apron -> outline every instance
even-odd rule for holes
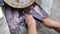
[[[4,6],[5,11],[5,15],[7,23],[9,27],[10,33],[13,34],[24,34],[22,33],[26,34],[25,33],[27,30],[28,29],[24,19],[24,10],[23,9],[19,9],[13,8],[7,5]],[[36,19],[37,30],[40,24],[41,23],[42,23],[41,19],[43,19],[43,17],[45,17],[47,14],[35,1],[31,6],[35,7],[33,8],[28,12],[34,17],[35,21]],[[38,13],[36,12],[39,11]],[[42,16],[43,16],[42,18],[41,16]],[[41,13],[42,13],[42,14],[41,15]]]

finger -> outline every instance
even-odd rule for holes
[[[32,15],[25,14],[25,19],[29,20],[34,19]]]
[[[26,19],[27,18],[31,17],[31,15],[27,14],[25,14]]]
[[[27,22],[28,19],[28,16],[25,15],[24,18]]]
[[[25,21],[26,19],[26,17],[24,16]]]

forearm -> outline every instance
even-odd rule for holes
[[[60,29],[60,23],[54,21],[48,18],[43,20],[42,20],[44,25],[51,28],[56,28]]]
[[[37,34],[36,26],[32,25],[28,26],[28,34]]]

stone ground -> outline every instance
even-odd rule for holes
[[[10,34],[6,21],[4,17],[3,16],[0,20],[0,34]]]
[[[60,0],[53,0],[53,4],[51,2],[52,6],[48,5],[49,3],[48,2],[46,6],[43,6],[41,5],[42,7],[44,7],[43,9],[45,9],[45,11],[47,11],[47,12],[50,16],[50,18],[56,21],[60,22]],[[52,29],[50,29],[43,26],[41,23],[39,26],[41,27],[38,28],[38,34],[60,34],[60,33],[59,33]],[[2,18],[2,20],[0,19],[0,34],[8,34],[9,32],[8,26],[6,25],[7,24],[6,21],[4,21],[5,18]],[[51,0],[48,0],[48,1],[51,1]],[[38,0],[40,2],[40,0]],[[40,5],[41,3],[39,3]],[[48,7],[46,8],[46,7]],[[47,0],[46,1],[47,1]],[[44,5],[44,4],[43,4]],[[2,30],[2,31],[1,31]]]

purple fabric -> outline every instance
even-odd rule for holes
[[[20,16],[18,9],[13,9],[9,7],[6,8],[6,13],[5,13],[6,19],[10,30],[11,32],[11,34],[19,34],[19,32],[21,31],[20,26],[23,26],[25,29],[28,29],[26,28],[26,24],[25,24],[24,15],[21,14]],[[34,18],[37,18],[35,19],[37,23],[40,23],[40,21],[38,21],[38,20],[42,20],[43,18],[46,17],[46,15],[48,15],[43,9],[40,9],[40,7],[38,6],[38,9],[36,9],[34,10],[33,8],[30,12],[30,13]],[[36,19],[38,19],[37,21]],[[42,13],[40,14],[40,13]],[[43,14],[41,15],[41,14]],[[39,10],[38,9],[39,9]],[[43,16],[42,16],[43,15]]]

